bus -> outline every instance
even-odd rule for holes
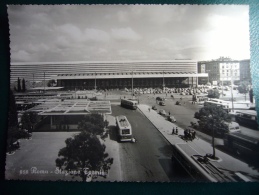
[[[254,157],[259,157],[259,139],[245,135],[239,132],[235,132],[233,133],[229,133],[225,134],[223,141],[224,141],[224,146],[231,151],[236,153],[238,155],[252,155],[254,159]]]
[[[138,101],[135,99],[121,99],[121,106],[127,108],[133,109],[136,110],[137,108]]]
[[[210,100],[209,100],[205,102],[204,101],[204,106],[213,105],[219,106],[223,108],[228,114],[231,110],[229,106],[229,102],[224,101],[222,100],[212,99]]]
[[[209,99],[207,94],[198,94],[200,95],[195,95],[196,101],[199,102],[205,102],[209,100]]]
[[[254,129],[258,129],[257,114],[258,113],[254,110],[246,110],[242,111],[237,111],[235,117],[236,122],[240,123],[242,125],[253,128]]]
[[[132,129],[130,124],[126,117],[126,116],[121,115],[116,117],[116,124],[118,132],[118,137],[119,141],[132,141]]]
[[[224,182],[243,181],[247,181],[248,179],[243,175],[239,173],[230,173],[226,171],[224,171],[224,168],[219,162],[210,160],[206,155],[204,156],[201,155],[202,152],[200,150],[199,152],[190,145],[186,143],[180,143],[173,145],[173,150],[172,159],[173,165],[178,166],[176,165],[181,165],[185,170],[191,177],[193,181],[206,182]]]

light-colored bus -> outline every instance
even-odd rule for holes
[[[127,116],[120,115],[116,117],[116,122],[118,133],[118,137],[119,141],[132,141],[132,129],[130,124],[127,118],[125,117]]]
[[[226,101],[215,99],[211,99],[209,100],[205,102],[204,101],[204,106],[210,105],[214,105],[222,107],[225,111],[230,112],[230,110],[231,110],[229,105],[230,103]]]
[[[121,106],[127,108],[133,109],[136,110],[137,108],[138,101],[135,99],[121,99]]]
[[[224,169],[220,163],[216,161],[208,159],[210,158],[206,156],[207,155],[203,156],[198,152],[202,152],[201,151],[197,151],[197,148],[195,149],[190,145],[186,143],[180,143],[173,145],[173,153],[172,158],[173,166],[181,165],[182,169],[183,167],[187,173],[192,177],[193,181],[206,182],[227,182],[240,181],[244,181],[244,176],[243,175],[239,173],[235,173],[229,174],[230,173],[224,171]]]
[[[245,110],[243,111],[237,111],[235,116],[235,120],[242,125],[255,129],[258,129],[258,124],[257,120],[258,120],[257,116],[257,112],[254,110]]]

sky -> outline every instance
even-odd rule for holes
[[[236,60],[250,59],[249,24],[249,5],[48,5],[8,5],[8,11],[10,34],[11,62],[56,62],[79,61],[112,61],[135,60],[172,60],[176,59],[209,60],[216,59],[222,56],[229,57]]]

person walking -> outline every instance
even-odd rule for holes
[[[169,112],[169,117],[170,115],[170,110]]]
[[[172,133],[173,134],[175,134],[175,130],[173,126]]]

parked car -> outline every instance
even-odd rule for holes
[[[169,116],[167,117],[168,121],[173,122],[173,123],[176,122],[176,118],[175,120],[174,116]]]
[[[158,97],[157,96],[156,101],[162,101],[164,100],[160,97]]]
[[[161,115],[164,115],[165,117],[166,113],[165,110],[161,109],[161,111],[160,109],[158,113]]]
[[[178,101],[177,100],[176,105],[180,105],[182,104]]]
[[[152,107],[153,110],[157,110],[157,108],[155,105],[153,106]]]
[[[160,101],[159,104],[159,105],[164,106],[165,106],[165,102],[164,101]]]

